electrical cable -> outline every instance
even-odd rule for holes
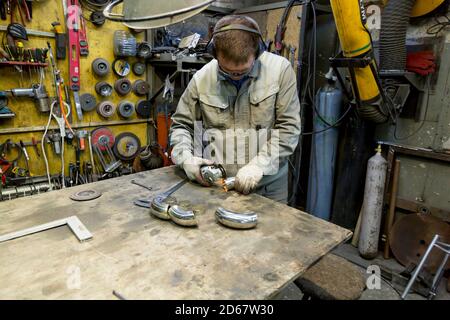
[[[436,23],[428,28],[426,32],[427,34],[432,35],[438,36],[439,33],[445,29],[445,28],[450,26],[450,18],[449,18],[446,13],[445,15],[440,16],[443,17],[447,20],[445,21],[439,21],[438,16],[435,16],[434,18],[436,22]]]
[[[41,147],[45,165],[46,169],[47,177],[50,188],[50,190],[53,190],[53,186],[51,182],[48,160],[46,154],[44,146],[45,140],[52,118],[54,105],[58,102],[56,101],[55,101],[51,104],[50,109],[49,118],[47,124],[45,128],[44,133],[41,140]]]

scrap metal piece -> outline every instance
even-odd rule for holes
[[[92,200],[98,198],[103,194],[99,192],[94,190],[81,190],[83,191],[79,191],[74,194],[71,195],[70,198],[71,199],[75,201],[87,201]]]
[[[240,229],[250,229],[255,227],[258,221],[258,217],[256,213],[250,211],[248,212],[239,213],[234,211],[228,210],[222,207],[220,207],[216,210],[215,214],[217,221],[223,225],[231,228]]]
[[[413,264],[418,265],[432,241],[435,234],[439,234],[442,242],[450,243],[450,226],[441,220],[433,216],[426,214],[408,214],[396,221],[389,236],[389,243],[394,256],[402,265],[407,266]],[[443,253],[436,250],[431,253],[423,266],[428,272],[433,273],[438,269],[443,257]],[[445,270],[450,268],[450,263],[447,263]]]
[[[185,210],[178,205],[172,205],[168,210],[168,214],[172,221],[179,225],[184,226],[190,226],[188,227],[196,226],[198,225],[194,212],[191,210]]]
[[[82,223],[77,216],[70,216],[70,217],[54,221],[36,226],[22,230],[10,233],[0,236],[0,243],[36,233],[47,230],[62,226],[67,224],[68,226],[78,239],[81,242],[85,241],[93,237],[89,231]]]

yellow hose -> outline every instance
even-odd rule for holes
[[[351,58],[362,56],[372,50],[370,36],[362,20],[360,2],[359,0],[330,0],[340,42],[344,56]],[[380,93],[374,76],[369,66],[362,68],[355,68],[355,79],[352,79],[353,84],[357,86],[360,96],[361,104],[373,102],[379,99]],[[375,65],[374,61],[371,62]]]

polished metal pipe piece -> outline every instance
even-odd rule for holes
[[[197,220],[196,220],[194,212],[191,210],[185,210],[181,208],[181,207],[177,205],[174,205],[169,207],[168,213],[171,219],[177,224],[183,226],[196,226],[197,224]]]
[[[222,183],[223,181],[226,177],[226,173],[224,168],[220,165],[205,165],[200,168],[200,173],[202,177],[207,183],[211,185],[215,185],[218,183]]]
[[[235,185],[235,177],[230,177],[225,179],[222,186],[225,191],[227,192],[234,189]]]
[[[168,212],[170,205],[164,201],[167,198],[160,196],[156,196],[158,197],[153,198],[150,208],[150,213],[159,218],[165,220],[170,220],[171,218],[168,213]]]
[[[220,207],[215,212],[216,219],[222,224],[228,227],[239,229],[248,229],[252,228],[256,226],[258,221],[258,218],[256,213],[250,211],[241,213],[233,211]]]

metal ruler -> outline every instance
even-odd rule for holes
[[[64,225],[68,225],[68,226],[80,242],[85,241],[93,237],[89,231],[82,223],[77,216],[70,216],[70,217],[54,221],[36,226],[22,230],[10,233],[0,236],[0,243],[29,235],[40,232],[59,227]]]
[[[69,84],[70,88],[73,92],[76,110],[78,119],[81,121],[83,117],[79,95],[78,93],[80,89],[80,19],[80,14],[81,10],[78,3],[78,0],[67,0],[67,15],[66,19],[67,23],[67,29],[69,41]]]

